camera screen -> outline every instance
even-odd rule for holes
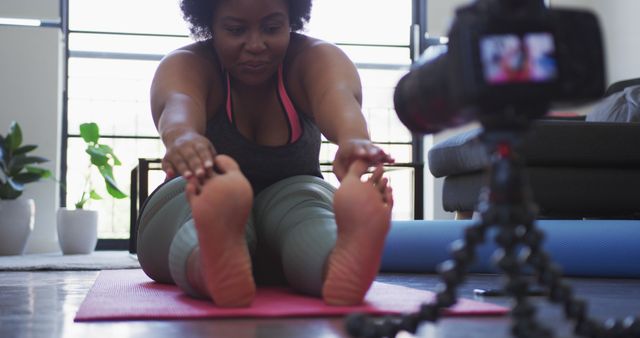
[[[483,72],[485,81],[489,84],[496,85],[519,83],[542,83],[554,81],[558,75],[558,69],[555,57],[555,46],[552,33],[536,32],[519,35],[513,34],[504,34],[486,35],[480,39],[480,48]]]

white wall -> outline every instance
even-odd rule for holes
[[[603,28],[607,51],[606,55],[607,59],[607,67],[609,83],[627,79],[640,77],[640,26],[637,22],[640,11],[640,1],[636,0],[620,0],[596,1],[595,11],[599,14]]]
[[[640,0],[550,0],[551,7],[566,7],[581,8],[591,10],[599,17],[605,42],[606,64],[608,84],[625,79],[640,77],[640,26],[636,23],[638,14],[640,10]],[[450,23],[453,18],[455,8],[461,5],[468,4],[471,0],[428,0],[428,31],[431,36],[446,36]],[[425,219],[451,219],[453,215],[442,210],[442,179],[434,179],[427,168],[425,170]],[[450,130],[425,139],[425,145],[435,144],[462,130]],[[574,107],[573,111],[584,112],[590,107]]]
[[[457,7],[470,3],[470,0],[428,0],[427,3],[428,6],[427,11],[427,30],[431,36],[446,36],[448,31],[449,26],[454,16],[454,12]]]
[[[640,26],[636,23],[638,14],[640,10],[640,0],[550,0],[551,7],[569,7],[586,9],[594,11],[600,20],[603,36],[605,40],[608,80],[609,84],[621,80],[640,77],[640,38]],[[428,32],[434,36],[444,36],[453,17],[455,8],[470,2],[470,0],[428,0]]]
[[[622,80],[640,77],[640,32],[640,27],[637,23],[637,17],[640,12],[640,1],[636,0],[551,0],[552,5],[558,7],[573,7],[587,9],[594,11],[600,20],[606,47],[606,63],[607,75],[609,84]]]
[[[0,3],[0,17],[29,18],[55,20],[59,19],[59,0],[2,0]]]
[[[62,36],[58,29],[52,28],[18,27],[0,26],[0,109],[0,133],[5,134],[12,120],[20,123],[26,142],[40,147],[33,153],[51,159],[45,166],[55,172],[59,166],[60,140]],[[35,199],[36,207],[35,227],[27,246],[27,252],[46,252],[59,251],[55,225],[55,215],[59,202],[59,187],[53,181],[44,181],[28,185],[23,196]],[[59,19],[59,6],[57,0],[1,0],[0,5],[0,17],[29,18],[55,20]]]

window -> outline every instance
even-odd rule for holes
[[[88,159],[83,150],[83,143],[78,134],[80,123],[92,121],[99,123],[104,143],[110,144],[124,165],[115,168],[116,179],[123,190],[129,191],[130,172],[137,164],[138,158],[160,158],[165,153],[152,121],[149,106],[149,85],[160,58],[168,52],[191,42],[186,25],[182,19],[177,0],[68,0],[69,15],[66,119],[67,131],[65,138],[67,146],[63,151],[66,158],[67,205],[72,205],[79,196]],[[409,47],[412,1],[358,0],[316,0],[314,4],[311,21],[307,28],[306,33],[338,44],[358,66],[364,89],[363,111],[368,122],[373,140],[392,154],[398,162],[410,164],[413,160],[412,136],[399,122],[393,109],[392,94],[398,79],[407,71],[411,61]],[[129,201],[107,198],[100,201],[92,201],[90,207],[100,211],[99,237],[103,239],[126,239],[129,235]],[[390,168],[388,174],[394,188],[395,205],[394,219],[413,219],[415,167]],[[321,162],[331,162],[336,149],[335,145],[324,143],[321,153]],[[151,172],[150,187],[158,186],[163,177],[161,173]],[[331,174],[326,179],[336,183]]]

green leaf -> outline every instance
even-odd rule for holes
[[[100,145],[97,145],[101,150],[104,153],[108,156],[113,159],[114,163],[112,163],[116,166],[122,165],[121,164],[121,163],[119,159],[118,159],[113,150],[110,146],[102,144],[98,144]]]
[[[7,181],[8,184],[13,190],[21,192],[24,190],[24,184],[23,184],[20,182],[18,182],[11,177],[9,177]]]
[[[113,154],[113,150],[109,145],[103,144],[97,144],[96,147],[100,149],[103,153],[108,154],[114,155]]]
[[[25,166],[26,171],[30,173],[33,173],[38,175],[42,178],[48,178],[52,177],[52,173],[50,170],[42,168],[31,166]]]
[[[6,184],[0,184],[0,200],[12,200],[17,198],[21,196],[22,192],[17,190],[13,189],[9,183],[4,183]]]
[[[3,162],[7,161],[7,159],[5,157],[6,154],[8,157],[8,153],[5,153],[5,139],[1,134],[0,137],[0,160]]]
[[[106,153],[104,153],[101,149],[94,147],[87,147],[86,151],[90,156],[90,160],[92,164],[99,167],[100,166],[108,165],[108,161],[109,159]]]
[[[18,123],[14,121],[13,121],[10,126],[7,138],[8,147],[10,152],[14,151],[21,145],[22,141],[22,132],[20,127]]]
[[[128,196],[119,189],[115,180],[113,177],[112,168],[111,166],[105,166],[98,168],[103,177],[105,181],[107,192],[113,197],[119,199],[125,198]]]
[[[93,123],[84,123],[80,125],[80,134],[86,143],[98,143],[99,137],[99,128],[97,124],[92,122]]]
[[[91,190],[90,193],[90,198],[94,200],[101,200],[102,198],[102,196],[98,194],[95,190]]]
[[[87,200],[88,199],[85,199],[81,200],[75,203],[76,210],[77,209],[83,209],[85,204],[86,204]]]
[[[24,173],[20,173],[16,175],[13,177],[13,181],[24,185],[30,183],[38,181],[42,178],[41,177],[40,175],[35,173],[26,172]]]
[[[114,185],[110,182],[108,182],[107,185],[107,190],[109,194],[113,197],[117,199],[122,199],[127,197],[127,195],[123,192],[115,185]]]
[[[25,154],[34,150],[38,148],[37,147],[36,145],[26,145],[16,149],[13,153],[14,156]]]
[[[21,171],[26,165],[48,162],[48,159],[42,157],[36,156],[19,156],[14,158],[9,162],[8,170],[14,175]]]
[[[49,160],[43,157],[39,156],[21,156],[17,157],[14,157],[13,162],[13,163],[25,166],[25,165],[32,164],[44,163],[49,161]]]

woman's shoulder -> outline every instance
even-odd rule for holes
[[[296,78],[300,80],[304,79],[309,74],[317,75],[319,71],[321,74],[336,65],[349,64],[353,65],[348,56],[337,46],[333,43],[301,34],[293,33],[291,38],[290,49],[285,60],[285,68]]]
[[[312,62],[319,57],[331,57],[332,54],[343,54],[339,47],[332,43],[323,40],[299,33],[291,33],[291,40],[287,58],[291,63],[295,63],[297,61]]]
[[[207,70],[216,72],[218,65],[218,59],[209,41],[200,41],[189,44],[176,49],[170,52],[163,58],[162,63],[176,64],[188,67],[197,68],[200,70]]]
[[[292,33],[289,48],[285,62],[285,69],[287,73],[287,80],[289,93],[293,100],[302,110],[312,115],[309,96],[310,83],[314,82],[320,77],[325,77],[334,70],[334,66],[350,62],[347,56],[335,44],[299,33]]]
[[[209,41],[202,41],[193,43],[174,50],[166,55],[162,60],[156,71],[153,82],[164,84],[163,87],[174,88],[191,91],[195,95],[205,95],[208,103],[215,107],[219,106],[223,99],[222,80],[222,72],[219,66],[218,60]]]

